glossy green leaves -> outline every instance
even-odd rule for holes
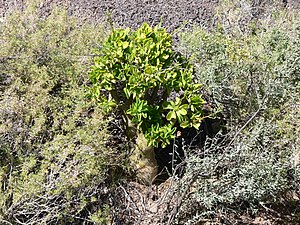
[[[168,102],[166,107],[163,108],[169,110],[170,110],[166,117],[168,121],[177,120],[180,122],[182,122],[184,118],[187,114],[188,104],[182,104],[182,102],[180,98],[176,97],[175,103],[174,101],[172,101]]]
[[[112,107],[116,107],[121,110],[126,118],[125,121],[130,121],[135,124],[138,131],[144,133],[149,145],[156,146],[160,143],[165,147],[173,137],[178,125],[184,128],[189,127],[199,127],[202,116],[202,106],[204,101],[198,93],[199,89],[199,84],[193,84],[192,74],[193,70],[187,59],[173,49],[172,36],[165,29],[156,27],[152,28],[145,22],[138,30],[134,31],[126,29],[113,30],[111,34],[104,43],[102,47],[96,51],[95,63],[90,70],[90,79],[93,85],[91,89],[91,96],[99,103],[107,108]],[[173,101],[167,101],[171,93],[175,94],[180,92],[184,94]],[[195,115],[199,115],[196,120]]]

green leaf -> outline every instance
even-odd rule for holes
[[[184,128],[190,127],[190,122],[188,121],[184,121],[180,123],[180,125],[183,129]]]
[[[129,42],[123,42],[123,47],[122,45],[123,49],[125,49],[129,46]]]
[[[168,101],[164,107],[164,109],[174,110],[175,106],[175,103],[172,101],[169,102]]]
[[[198,130],[201,124],[202,123],[197,123],[193,124],[193,127]]]
[[[162,58],[166,60],[169,58],[169,55],[165,54],[167,55],[163,55]]]
[[[130,94],[131,94],[129,90],[126,88],[123,89],[123,90],[125,94],[126,98],[130,99],[128,98],[130,98]]]
[[[182,115],[178,114],[177,115],[177,119],[179,123],[183,121],[184,117]]]
[[[180,105],[181,103],[181,99],[178,97],[176,97],[175,101],[175,105]]]
[[[153,73],[153,69],[152,66],[146,66],[144,71],[146,72],[144,73],[151,74]]]
[[[176,113],[174,111],[170,111],[167,115],[166,117],[168,121],[171,121],[172,119],[176,119]]]
[[[194,105],[198,105],[196,106],[202,105],[206,102],[205,101],[202,97],[197,95],[198,96],[192,96],[191,99],[191,103]]]
[[[192,104],[191,106],[191,111],[194,112],[195,110],[195,108]]]
[[[180,109],[175,113],[178,115],[184,115],[182,116],[187,115],[187,111],[183,108],[181,109]]]

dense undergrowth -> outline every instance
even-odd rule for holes
[[[117,177],[116,172],[122,166],[125,161],[121,153],[114,149],[110,149],[105,146],[105,142],[108,138],[106,121],[101,110],[93,105],[86,97],[87,71],[92,60],[91,49],[101,42],[106,33],[105,27],[99,25],[87,24],[77,19],[68,16],[65,9],[55,8],[49,17],[43,18],[39,13],[38,3],[31,3],[24,12],[14,12],[1,25],[0,86],[1,90],[0,105],[0,177],[1,181],[0,200],[0,224],[84,224],[106,218],[100,214],[105,212],[105,196]]]
[[[298,62],[297,57],[299,49],[299,15],[276,9],[271,18],[252,21],[246,24],[226,27],[227,21],[220,22],[214,30],[209,32],[204,29],[195,27],[191,32],[182,33],[181,46],[183,51],[189,54],[195,66],[196,75],[199,81],[204,84],[206,92],[211,102],[220,108],[227,121],[227,135],[219,135],[207,142],[201,152],[193,152],[187,160],[186,184],[193,178],[193,192],[188,196],[183,204],[181,212],[184,224],[193,224],[210,216],[216,216],[228,222],[233,223],[227,217],[233,210],[237,216],[242,214],[246,209],[255,214],[260,207],[286,201],[285,205],[289,205],[298,198],[287,197],[289,192],[295,192],[299,195],[299,89]],[[295,213],[292,221],[283,221],[283,223],[297,223],[299,219],[299,209],[294,209]],[[191,205],[196,209],[191,213]]]
[[[109,33],[107,27],[86,22],[69,16],[64,8],[56,8],[46,17],[39,13],[39,1],[34,1],[22,12],[14,12],[0,23],[0,176],[0,224],[114,224],[115,215],[119,213],[124,224],[139,224],[150,214],[147,210],[144,214],[131,213],[126,201],[115,201],[114,188],[130,179],[120,171],[128,171],[131,166],[125,151],[120,147],[108,144],[111,135],[108,128],[108,118],[101,108],[87,98],[88,72],[92,64],[92,49],[99,48]],[[179,32],[180,42],[175,49],[188,57],[194,68],[194,77],[203,85],[200,91],[212,108],[221,113],[226,123],[220,133],[207,139],[205,144],[188,143],[199,147],[191,149],[184,137],[179,138],[185,151],[184,175],[180,178],[173,174],[173,187],[167,191],[175,201],[164,201],[168,206],[160,210],[164,212],[151,215],[152,221],[163,224],[197,224],[201,221],[216,221],[229,224],[245,213],[253,215],[261,208],[265,209],[279,203],[289,205],[298,203],[300,178],[299,169],[300,121],[299,70],[300,41],[299,14],[276,8],[269,9],[269,17],[251,19],[246,7],[236,1],[223,1],[216,16],[217,23],[214,28],[207,29],[195,26],[192,30]],[[283,223],[298,224],[300,217],[299,208],[295,207],[291,218]],[[233,212],[236,218],[230,219]],[[113,122],[118,123],[116,117]]]

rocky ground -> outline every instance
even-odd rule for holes
[[[91,18],[95,21],[102,22],[107,20],[109,14],[114,24],[121,26],[128,26],[134,28],[147,21],[150,24],[159,24],[161,21],[163,26],[168,28],[171,31],[181,26],[187,22],[190,26],[193,24],[200,24],[206,26],[210,26],[213,22],[214,7],[218,4],[218,0],[209,1],[211,0],[192,0],[188,1],[178,0],[169,1],[161,0],[116,0],[112,1],[104,0],[105,1],[97,0],[78,0],[74,1],[68,0],[45,0],[41,7],[43,13],[47,14],[51,5],[62,5],[67,7],[70,14],[86,18]],[[4,16],[8,15],[11,9],[16,8],[22,9],[22,8],[26,2],[25,0],[12,1],[0,0],[0,16],[4,17]]]
[[[38,0],[41,2],[40,7],[40,16],[42,17],[49,14],[50,10],[53,5],[59,5],[67,8],[70,15],[74,15],[91,21],[100,23],[110,21],[116,26],[136,28],[140,26],[143,22],[147,22],[152,25],[160,24],[170,32],[179,28],[181,29],[190,28],[195,25],[199,25],[208,28],[213,27],[218,16],[218,7],[223,0],[174,0],[170,1],[162,0]],[[239,24],[258,18],[267,17],[270,13],[271,9],[278,6],[293,9],[300,9],[300,0],[255,0],[243,1],[235,0],[234,3],[236,7],[242,9],[242,13],[244,17],[242,22],[238,21]],[[0,0],[0,20],[7,16],[14,9],[23,9],[28,0]],[[222,20],[227,20],[226,15]]]
[[[170,1],[162,0],[95,0],[45,0],[40,4],[42,16],[48,13],[52,5],[61,5],[67,8],[70,14],[100,22],[106,21],[109,16],[115,25],[135,28],[144,22],[155,25],[160,23],[170,31],[172,31],[180,27],[186,23],[185,27],[190,27],[196,24],[207,27],[214,25],[215,11],[216,7],[218,6],[219,0],[191,0],[187,1],[183,0],[174,0]],[[15,8],[22,9],[26,3],[26,0],[0,0],[0,18],[9,14],[11,10]],[[258,17],[264,14],[265,9],[274,4],[275,1],[269,0],[253,0],[251,4],[251,16]],[[285,7],[298,8],[300,4],[300,0],[283,0],[279,3]],[[239,4],[243,4],[243,1],[235,1]]]

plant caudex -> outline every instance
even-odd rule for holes
[[[134,125],[136,129],[135,132],[139,132],[144,134],[149,146],[157,147],[160,142],[163,148],[174,138],[174,134],[178,126],[183,128],[192,127],[199,128],[203,115],[202,109],[204,101],[198,92],[201,85],[194,82],[192,74],[193,69],[185,57],[174,51],[171,33],[167,33],[165,29],[156,27],[152,28],[146,22],[137,30],[132,32],[129,28],[114,30],[104,43],[102,47],[96,51],[95,63],[90,70],[90,79],[93,85],[90,92],[93,99],[108,109],[115,107],[121,110],[128,127]]]

